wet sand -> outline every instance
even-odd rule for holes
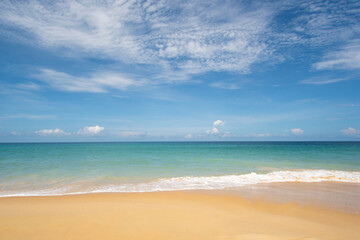
[[[351,213],[360,214],[360,184],[354,183],[328,182],[313,182],[309,183],[301,182],[295,182],[293,183],[279,183],[259,184],[249,185],[239,188],[235,188],[223,190],[226,193],[240,196],[250,200],[262,199],[262,200],[280,203],[289,203],[294,202],[302,205],[319,206],[323,208],[334,209]]]
[[[295,240],[334,239],[360,239],[360,215],[312,205],[306,205],[294,203],[280,203],[273,201],[249,199],[237,194],[224,191],[193,191],[191,192],[172,192],[74,195],[69,196],[35,197],[16,197],[0,198],[0,239],[158,239],[221,239],[262,240],[280,240],[291,239]]]

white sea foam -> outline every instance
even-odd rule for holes
[[[45,189],[37,191],[35,190],[23,192],[0,193],[0,197],[17,196],[28,196],[63,195],[93,193],[126,192],[143,192],[166,191],[213,189],[220,189],[238,187],[254,184],[266,183],[297,182],[337,182],[360,183],[360,172],[341,171],[329,170],[300,170],[296,171],[276,171],[264,174],[254,173],[238,175],[212,176],[200,177],[186,176],[188,177],[162,178],[154,181],[134,184],[111,184],[96,186],[87,186],[87,188],[77,189],[72,189],[71,187],[59,189]]]

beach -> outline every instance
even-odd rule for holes
[[[297,240],[360,239],[360,143],[330,142],[210,142],[181,142],[155,143],[102,143],[0,144],[0,239],[134,239],[180,239]]]
[[[312,239],[360,239],[360,215],[318,205],[302,204],[293,201],[284,203],[258,197],[251,199],[226,191],[176,191],[172,192],[85,194],[81,195],[26,197],[10,197],[0,198],[0,239],[160,239],[226,239],[259,240]]]
[[[360,1],[292,0],[265,1],[261,0],[204,0],[192,1],[142,0],[138,1],[118,0],[57,0],[0,0],[0,240],[276,240],[360,240]]]

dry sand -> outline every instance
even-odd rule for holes
[[[67,196],[0,198],[0,239],[88,239],[154,239],[158,240],[185,239],[204,239],[271,240],[294,239],[292,240],[337,239],[355,240],[360,238],[360,215],[291,203],[283,204],[272,202],[248,200],[237,195],[220,192],[215,193],[197,192],[159,192],[155,193],[103,194],[92,194]]]

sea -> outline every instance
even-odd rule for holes
[[[304,182],[342,182],[360,184],[360,142],[110,142],[104,143],[0,143],[0,197],[21,196],[47,196],[92,193],[169,191],[203,189],[223,189],[267,183]]]

